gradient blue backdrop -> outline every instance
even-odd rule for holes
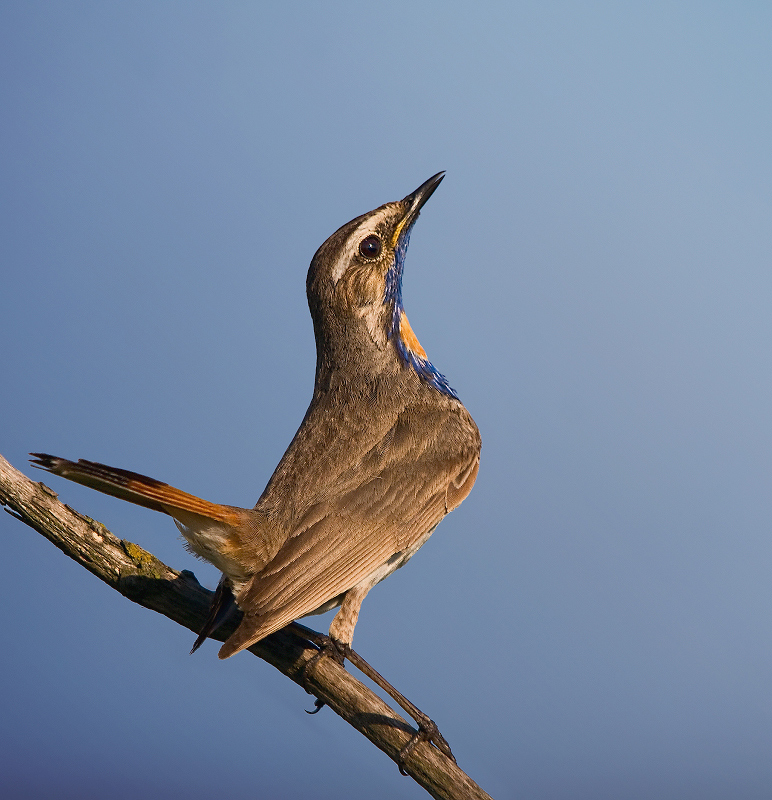
[[[409,565],[373,591],[364,606],[355,642],[357,649],[439,723],[465,770],[496,798],[705,800],[772,797],[772,312],[772,6],[758,2],[268,3],[27,2],[0,5],[1,453],[23,470],[30,449],[97,460],[146,473],[217,502],[253,505],[301,419],[313,388],[314,347],[303,287],[307,266],[318,244],[348,219],[408,193],[440,168],[448,173],[414,231],[405,274],[404,303],[423,346],[472,412],[483,433],[483,461],[476,489]],[[265,664],[245,654],[221,664],[211,643],[189,658],[192,634],[116,595],[28,528],[1,515],[0,792],[4,798],[421,798],[425,793],[329,710],[310,718],[311,698]],[[183,551],[170,520],[49,476],[61,499],[212,586],[218,576]]]

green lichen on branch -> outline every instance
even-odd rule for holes
[[[173,571],[166,565],[158,559],[152,554],[136,544],[122,538],[121,545],[124,551],[137,568],[137,571],[144,576],[160,579],[168,579]]]

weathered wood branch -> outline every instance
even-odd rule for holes
[[[102,524],[78,513],[57,499],[57,494],[42,483],[32,481],[0,456],[0,503],[14,516],[40,533],[71,558],[133,602],[164,615],[197,633],[206,618],[212,593],[200,585],[191,572],[174,570],[134,543],[118,538]],[[397,763],[400,753],[416,730],[347,671],[329,658],[318,659],[304,680],[304,666],[318,651],[311,643],[302,639],[302,626],[289,626],[248,649],[266,661],[295,682],[308,689]],[[449,759],[428,743],[421,741],[412,750],[404,766],[405,771],[432,796],[441,800],[490,800],[489,796]],[[222,641],[234,630],[226,626],[212,637]]]

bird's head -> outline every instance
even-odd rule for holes
[[[313,257],[307,278],[307,293],[317,341],[317,370],[379,368],[398,362],[403,367],[413,368],[423,380],[445,394],[456,396],[445,378],[432,366],[408,322],[402,303],[402,274],[411,231],[421,209],[445,176],[441,171],[401,200],[386,204],[347,223],[326,240]]]

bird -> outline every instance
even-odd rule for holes
[[[439,172],[405,197],[357,217],[334,232],[313,255],[305,285],[316,343],[314,391],[303,421],[253,509],[213,503],[144,475],[86,460],[73,461],[43,453],[31,453],[33,465],[56,475],[172,517],[191,552],[223,573],[207,620],[196,641],[194,651],[238,606],[242,620],[218,650],[220,659],[231,657],[299,618],[340,607],[329,628],[329,638],[340,648],[350,648],[363,599],[375,585],[406,563],[427,540],[442,519],[465,499],[477,480],[482,440],[477,426],[444,375],[434,367],[409,324],[402,301],[402,276],[410,234],[422,208],[446,174]]]

